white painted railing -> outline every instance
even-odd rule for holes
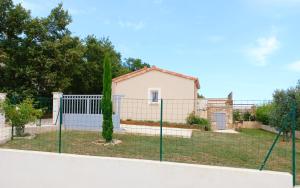
[[[100,130],[102,126],[103,117],[102,112],[101,99],[102,101],[102,95],[61,95],[62,103],[63,125],[66,128],[80,130]],[[116,95],[112,97],[113,107],[113,121],[114,129],[120,129],[120,108],[121,96]]]

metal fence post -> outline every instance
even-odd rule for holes
[[[61,138],[62,134],[61,136],[62,126],[62,118],[63,120],[62,111],[63,108],[62,107],[63,105],[62,98],[61,96],[60,101],[59,116],[60,116],[59,127],[59,141],[58,145],[59,143],[58,148],[58,152],[61,153],[61,148],[62,142]]]
[[[263,170],[273,150],[277,142],[280,137],[281,134],[286,127],[287,123],[287,119],[285,117],[283,118],[281,123],[283,124],[274,140],[264,159],[264,160],[259,169],[261,171]]]
[[[294,187],[296,184],[296,147],[295,143],[296,139],[295,137],[296,121],[296,105],[294,102],[292,109],[292,115],[291,113],[292,122],[291,126],[292,130],[292,168],[293,182]]]
[[[160,108],[161,106],[160,111],[160,161],[164,160],[163,159],[163,144],[162,146],[163,142],[163,131],[162,133],[163,129],[162,131],[163,121],[163,99],[161,99],[161,103]]]

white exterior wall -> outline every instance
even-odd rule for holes
[[[9,150],[1,149],[0,154],[1,159],[0,164],[1,168],[0,173],[1,180],[0,187],[7,188],[56,188],[60,187],[65,188],[84,188],[82,187],[95,188],[105,187],[114,188],[126,187],[135,188],[198,188],[202,187],[207,188],[265,188],[269,187],[276,188],[292,188],[292,176],[287,173],[264,171],[244,169],[221,167],[176,163],[153,161],[100,157],[84,156],[65,154],[45,153],[41,152]]]
[[[114,95],[124,95],[125,98],[142,99],[148,99],[148,88],[161,88],[161,97],[164,99],[195,99],[195,85],[194,81],[165,73],[160,72],[155,70],[144,73],[138,76],[133,77],[126,80],[115,83],[113,83],[113,91]]]
[[[0,109],[0,128],[4,127],[5,125],[5,116],[4,112]],[[6,97],[6,93],[0,93],[0,103],[5,101]]]
[[[0,127],[0,144],[3,144],[10,140],[11,138],[12,127],[10,126],[8,127]]]
[[[161,98],[164,99],[164,109],[163,120],[171,122],[184,123],[187,115],[195,110],[197,94],[197,89],[194,81],[165,73],[160,72],[153,70],[152,71],[113,84],[113,95],[123,95],[121,106],[121,119],[144,120],[159,121],[160,115],[160,104],[149,104],[148,97],[148,92],[149,88],[156,88],[160,89],[161,93]]]
[[[53,104],[52,119],[52,123],[56,125],[59,125],[59,117],[60,103],[60,99],[63,95],[63,93],[59,92],[54,92],[52,93],[53,95]]]

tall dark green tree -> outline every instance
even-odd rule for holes
[[[103,81],[103,93],[102,104],[103,118],[102,135],[104,139],[108,142],[112,141],[113,130],[112,113],[112,79],[111,60],[110,55],[107,53],[106,52],[104,59],[104,65],[103,70],[104,68]]]
[[[94,36],[90,35],[83,40],[84,46],[83,63],[76,63],[76,68],[74,68],[71,84],[69,88],[65,90],[67,92],[89,94],[93,94],[102,93],[103,85],[103,81],[102,77],[103,73],[103,64],[105,53],[109,53],[110,54],[112,70],[112,76],[113,78],[129,72],[129,71],[121,62],[121,56],[114,48],[114,47],[108,38],[104,38],[98,39]]]
[[[7,92],[9,97],[13,95],[17,98],[21,98],[43,96],[50,97],[53,91],[61,91],[67,94],[97,94],[102,93],[103,83],[103,69],[104,55],[106,52],[110,54],[112,74],[113,78],[127,73],[142,67],[141,60],[137,61],[132,58],[127,64],[122,62],[121,53],[117,52],[109,39],[105,37],[99,39],[93,35],[89,35],[84,39],[74,36],[69,29],[69,25],[72,21],[71,15],[64,9],[62,4],[58,4],[47,17],[32,17],[29,10],[27,10],[20,4],[14,4],[12,0],[0,0],[0,92]]]
[[[129,72],[134,71],[141,69],[145,67],[150,67],[150,65],[144,62],[140,59],[136,58],[129,58],[125,59],[125,64],[124,62],[125,67],[127,67],[129,71]]]

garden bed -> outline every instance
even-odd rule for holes
[[[121,120],[121,124],[131,125],[135,125],[152,126],[158,127],[160,126],[160,122],[144,121],[128,120]],[[197,125],[191,125],[180,123],[163,122],[163,127],[177,128],[192,129],[199,129],[201,128]]]

